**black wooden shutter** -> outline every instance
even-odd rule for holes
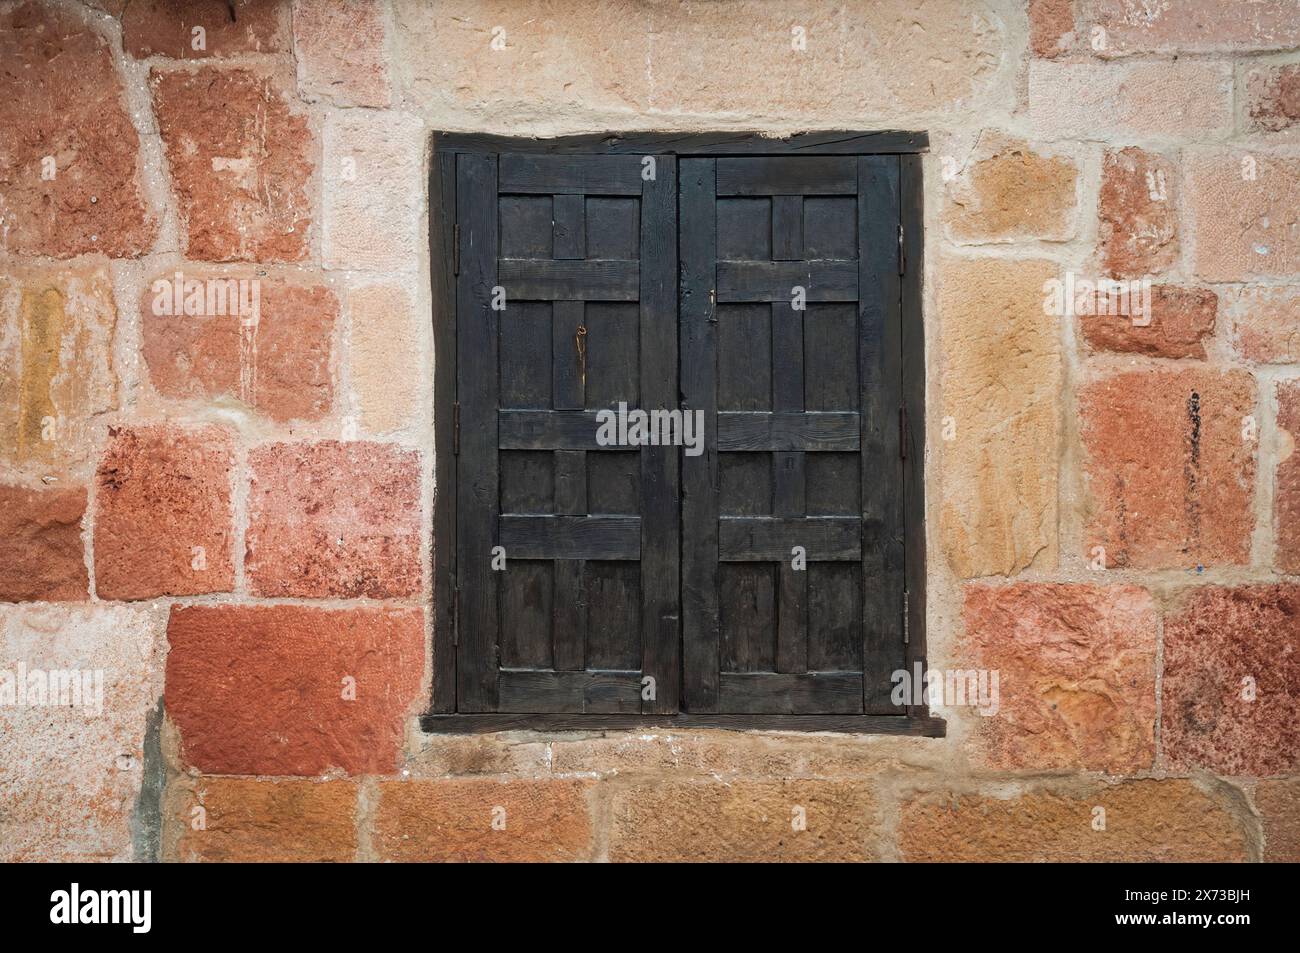
[[[671,408],[677,406],[677,285],[676,160],[674,156],[466,154],[456,156],[458,470],[457,475],[457,708],[460,712],[623,713],[677,712],[680,707],[678,448],[598,447],[596,410],[616,407]],[[496,546],[504,548],[505,571],[492,569]]]
[[[900,449],[900,303],[899,158],[895,156],[685,158],[681,159],[681,373],[684,404],[705,411],[709,436],[704,456],[683,458],[683,629],[686,710],[692,713],[901,714],[890,702],[891,672],[904,668],[903,470]],[[806,550],[806,570],[793,568],[795,546]]]

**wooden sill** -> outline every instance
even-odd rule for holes
[[[540,714],[426,714],[421,717],[421,727],[427,733],[466,734],[522,730],[549,731],[622,730],[655,728],[685,730],[712,728],[749,731],[754,730],[823,732],[932,737],[946,737],[946,722],[941,718],[921,715],[806,715],[758,714],[686,714],[666,715],[554,713]]]

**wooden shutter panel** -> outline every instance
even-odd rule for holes
[[[456,537],[458,587],[457,709],[462,712],[559,713],[660,713],[680,709],[678,448],[601,447],[596,443],[598,409],[610,407],[674,408],[677,404],[676,296],[677,286],[676,159],[667,156],[611,155],[468,154],[457,156],[457,397],[460,407]],[[507,569],[492,570],[495,546],[503,546]],[[643,698],[644,677],[653,678],[653,697]]]
[[[685,405],[704,410],[710,438],[703,456],[683,459],[683,625],[686,709],[691,712],[801,714],[902,713],[890,704],[890,673],[903,667],[903,472],[899,445],[900,375],[899,159],[895,156],[685,158],[681,162],[681,376]],[[796,545],[806,550],[806,571],[792,565]]]

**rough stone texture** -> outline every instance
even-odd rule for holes
[[[161,641],[162,615],[156,608],[99,605],[93,606],[37,606],[0,608],[0,671],[16,679],[23,664],[29,680],[35,671],[102,672],[101,711],[95,715],[96,703],[58,706],[0,704],[0,846],[0,861],[122,861],[134,858],[130,825],[144,776],[146,722],[162,691]],[[0,694],[6,678],[0,673]]]
[[[312,177],[315,142],[305,118],[290,107],[293,78],[249,69],[208,66],[193,70],[150,71],[150,85],[174,188],[181,210],[187,257],[192,260],[277,262],[298,261],[307,256],[312,204],[307,187]]]
[[[123,90],[106,39],[86,27],[77,15],[36,3],[26,3],[0,13],[0,128],[5,131],[0,140],[0,252],[66,258],[97,251],[112,257],[136,257],[150,249],[157,225],[145,206],[137,176],[139,139],[124,106]],[[53,178],[45,178],[47,156],[53,160]]]
[[[160,303],[167,302],[171,311],[171,286],[177,283],[174,274],[160,277],[165,284],[149,286],[142,297],[142,350],[154,388],[166,397],[206,400],[233,398],[281,423],[293,419],[318,420],[331,412],[334,389],[334,334],[340,306],[333,292],[323,286],[261,279],[244,274],[238,275],[186,274],[182,282],[236,280],[257,281],[258,313],[245,316],[231,306],[219,314],[158,314]]]
[[[612,797],[609,855],[611,861],[658,862],[670,860],[697,862],[814,861],[858,861],[876,859],[881,820],[873,788],[865,782],[736,780],[730,783],[691,781],[644,784],[620,791]],[[805,830],[795,830],[796,819],[807,825]]]
[[[1028,80],[1029,117],[1033,138],[1097,140],[1109,136],[1145,137],[1177,135],[1198,138],[1232,131],[1232,72],[1228,64],[1182,61],[1131,64],[1088,63],[1060,63],[1036,58],[1029,63]]]
[[[418,594],[421,586],[420,538],[423,531],[419,453],[388,444],[328,441],[314,444],[298,443],[273,444],[256,448],[250,454],[251,483],[245,569],[253,592],[265,596],[393,598]]]
[[[372,0],[296,0],[293,12],[294,45],[297,59],[299,90],[310,100],[324,99],[340,106],[386,107],[391,103],[392,91],[388,70],[384,4]]]
[[[409,862],[453,861],[476,862],[556,862],[589,860],[591,855],[591,820],[587,800],[590,780],[537,780],[451,779],[435,781],[383,782],[379,787],[379,803],[373,838],[374,848],[381,860]]]
[[[1073,0],[1029,0],[1030,46],[1036,56],[1052,58],[1070,50],[1075,38],[1075,25]]]
[[[1116,277],[1139,277],[1164,271],[1177,262],[1180,248],[1176,209],[1176,173],[1173,163],[1161,156],[1131,147],[1116,151],[1108,150],[1105,155],[1099,199],[1099,252],[1106,274]]]
[[[810,0],[774,4],[749,0],[723,5],[648,3],[629,0],[556,4],[540,0],[457,0],[434,7],[418,0],[397,0],[395,31],[408,101],[443,114],[464,114],[504,132],[502,116],[547,117],[574,111],[611,120],[654,113],[703,115],[791,125],[792,116],[850,123],[864,115],[906,115],[960,106],[989,92],[1008,41],[1000,17],[981,1],[955,16],[950,0],[863,0],[831,6]],[[504,28],[504,49],[492,50],[493,27]],[[899,70],[892,64],[925,62],[925,70]],[[804,50],[794,50],[796,25],[803,28]]]
[[[16,602],[37,601],[81,601],[87,599],[89,583],[81,534],[81,523],[86,507],[86,490],[82,488],[31,490],[15,486],[0,486],[0,601]]]
[[[1094,547],[1103,546],[1106,568],[1191,568],[1202,565],[1247,563],[1254,518],[1251,507],[1255,478],[1257,441],[1244,438],[1244,418],[1255,413],[1255,383],[1246,371],[1182,370],[1126,372],[1087,384],[1079,395],[1081,434],[1086,457],[1084,467],[1093,513],[1083,539],[1084,553],[1092,560]]]
[[[83,476],[88,469],[96,430],[94,418],[118,407],[118,383],[112,358],[118,322],[110,278],[105,270],[14,270],[7,276],[0,273],[0,363],[6,370],[0,377],[0,459],[18,471],[37,476]]]
[[[1158,4],[1146,0],[1083,0],[1082,13],[1084,23],[1101,26],[1107,33],[1103,56],[1133,53],[1174,53],[1239,52],[1290,48],[1300,45],[1300,21],[1295,0],[1251,0],[1245,3],[1216,0],[1162,0]]]
[[[1233,332],[1235,349],[1243,358],[1254,363],[1273,364],[1300,363],[1300,286],[1286,286],[1241,287],[1229,299],[1234,313]]]
[[[1300,766],[1300,587],[1287,585],[1234,587],[1204,587],[1193,590],[1179,608],[1166,618],[1164,633],[1162,740],[1165,757],[1174,771],[1201,767],[1226,775],[1264,776],[1296,773]]]
[[[231,487],[234,450],[230,432],[216,426],[187,431],[165,426],[109,429],[110,440],[96,470],[97,490],[93,540],[96,593],[103,600],[125,600],[229,591],[235,582],[232,558],[233,525]]]
[[[1035,238],[1067,241],[1074,233],[1078,168],[1068,159],[1040,155],[1023,142],[996,135],[981,145],[981,157],[975,161],[967,175],[958,179],[950,195],[952,205],[946,217],[949,232],[956,241],[972,243]]]
[[[1300,572],[1300,455],[1295,451],[1300,442],[1300,381],[1289,380],[1279,382],[1277,389],[1278,464],[1276,474],[1274,495],[1276,543],[1275,566],[1282,571],[1295,574]]]
[[[1005,799],[983,795],[921,795],[903,803],[898,835],[901,854],[908,861],[1119,862],[1221,862],[1246,860],[1247,842],[1244,830],[1223,804],[1185,780],[1142,780],[1098,787],[1086,794],[1028,793]],[[1094,808],[1105,808],[1105,830],[1094,830]]]
[[[424,615],[421,609],[363,608],[328,610],[291,605],[173,607],[168,627],[169,652],[166,673],[166,708],[180,731],[185,763],[212,774],[311,776],[338,769],[350,773],[391,772],[399,760],[405,718],[419,697],[425,664]]]
[[[323,254],[325,268],[367,271],[417,271],[427,238],[419,231],[426,185],[422,170],[422,159],[427,143],[421,122],[405,114],[349,112],[329,115],[324,129]]]
[[[416,345],[419,331],[411,297],[406,289],[397,285],[369,285],[349,291],[351,380],[363,428],[371,434],[388,433],[406,426],[416,415],[426,367]]]
[[[167,847],[165,859],[185,862],[342,862],[355,860],[357,785],[349,781],[262,780],[239,778],[205,777],[171,785],[166,796],[171,830],[177,832],[176,843]]]
[[[1300,64],[1289,64],[1280,66],[1263,67],[1250,70],[1246,78],[1248,112],[1253,125],[1258,128],[1273,131],[1279,131],[1295,125],[1300,119]]]
[[[136,0],[131,0],[122,11],[123,44],[127,52],[137,59],[157,55],[179,59],[231,56],[244,53],[275,53],[288,51],[288,4],[279,0]],[[197,39],[193,31],[202,27],[202,43]]]
[[[1151,769],[1155,754],[1155,663],[1158,615],[1150,594],[1138,587],[1024,583],[1003,587],[968,585],[964,594],[965,655],[970,666],[1000,673],[997,713],[977,719],[987,758],[994,767],[1013,769],[1083,768],[1119,774]]]
[[[1205,342],[1213,339],[1217,319],[1219,300],[1214,291],[1206,288],[1184,288],[1159,284],[1151,289],[1150,324],[1135,323],[1133,316],[1098,314],[1077,316],[1084,338],[1094,350],[1142,354],[1153,357],[1205,359],[1206,355]]]
[[[1057,555],[1057,471],[1061,361],[1056,316],[1045,314],[1043,284],[1057,275],[1055,263],[982,259],[946,261],[940,275],[939,304],[942,326],[940,369],[943,393],[941,417],[951,417],[956,438],[942,443],[943,484],[940,526],[943,548],[955,573],[963,577],[1014,573],[1038,561],[1039,566],[1054,567]]]
[[[1264,848],[1264,860],[1271,862],[1300,863],[1300,781],[1264,781],[1259,784],[1255,793],[1255,803],[1261,815],[1265,843]]]
[[[617,777],[635,773],[642,777],[677,780],[690,776],[729,780],[740,777],[843,779],[871,777],[924,751],[929,741],[864,735],[768,735],[730,731],[696,729],[683,733],[675,730],[608,732],[599,737],[558,738],[549,744],[549,766],[555,773]]]
[[[408,743],[408,756],[402,766],[403,777],[410,776],[418,778],[470,775],[514,775],[524,777],[544,776],[551,774],[550,742],[519,743],[513,741],[503,744],[501,735],[457,735],[442,733],[421,733],[413,746]]]
[[[1290,276],[1300,271],[1300,158],[1245,153],[1237,149],[1227,153],[1201,153],[1186,159],[1186,204],[1196,225],[1194,270],[1202,279],[1212,281],[1242,281],[1258,276]],[[1247,178],[1249,160],[1253,160],[1254,179]]]

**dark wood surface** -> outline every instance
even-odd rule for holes
[[[432,158],[430,177],[430,247],[434,357],[434,403],[435,457],[434,461],[433,576],[432,675],[430,712],[441,713],[456,711],[456,649],[455,645],[456,607],[456,434],[456,288],[455,263],[456,154],[435,152]]]
[[[460,587],[457,658],[457,710],[464,712],[495,711],[497,706],[498,588],[491,569],[491,551],[497,540],[499,466],[495,425],[498,399],[498,313],[491,308],[492,290],[498,278],[497,156],[469,154],[457,157],[457,221],[459,237],[459,274],[457,278],[457,396],[460,407],[460,451],[457,457],[457,569]]]
[[[685,412],[701,412],[706,424],[717,419],[717,398],[714,384],[718,328],[715,315],[716,211],[716,159],[690,158],[680,160],[680,278],[679,318],[681,402]],[[718,564],[718,454],[707,450],[702,455],[682,458],[682,617],[685,707],[693,713],[717,711],[719,684],[719,609],[716,576]]]
[[[530,139],[482,134],[442,132],[435,134],[435,145],[440,151],[455,152],[563,154],[671,154],[679,156],[836,154],[846,155],[925,152],[929,147],[928,133],[921,131],[889,131],[868,132],[828,131],[798,133],[787,137],[769,137],[750,132],[704,133],[666,133],[632,132],[587,134],[548,139]]]
[[[934,737],[945,737],[947,724],[942,718],[913,716],[837,715],[731,714],[622,715],[582,714],[515,713],[478,715],[474,714],[424,715],[419,722],[425,732],[463,734],[514,731],[532,731],[544,733],[571,731],[661,729],[680,731],[715,728],[744,731],[834,732],[839,733]]]
[[[902,181],[905,273],[903,277],[901,319],[902,349],[901,371],[905,420],[906,459],[904,463],[905,576],[908,593],[909,639],[906,652],[909,671],[917,661],[924,664],[926,653],[926,571],[924,466],[926,433],[926,384],[922,295],[924,218],[921,162],[915,155],[900,158]],[[913,706],[911,714],[925,714],[926,706]]]
[[[899,409],[901,405],[900,266],[897,224],[900,220],[900,180],[897,156],[858,158],[859,190],[860,280],[863,296],[859,303],[859,363],[862,370],[862,432],[861,481],[877,483],[877,492],[862,496],[862,516],[864,533],[862,642],[864,663],[864,711],[885,715],[896,710],[891,700],[891,673],[905,667],[903,622],[904,552],[902,470]]]
[[[541,141],[438,133],[430,191],[436,369],[434,678],[427,731],[476,731],[662,724],[942,735],[943,721],[890,704],[890,673],[924,659],[924,339],[921,313],[920,133],[812,133],[775,141],[740,135],[583,136]],[[597,411],[621,402],[637,407],[704,411],[707,452],[688,458],[676,447],[604,447],[596,444]],[[491,546],[506,546],[508,570],[491,571]],[[790,566],[795,545],[807,550],[807,569]],[[490,306],[497,285],[505,289],[505,311]]]

